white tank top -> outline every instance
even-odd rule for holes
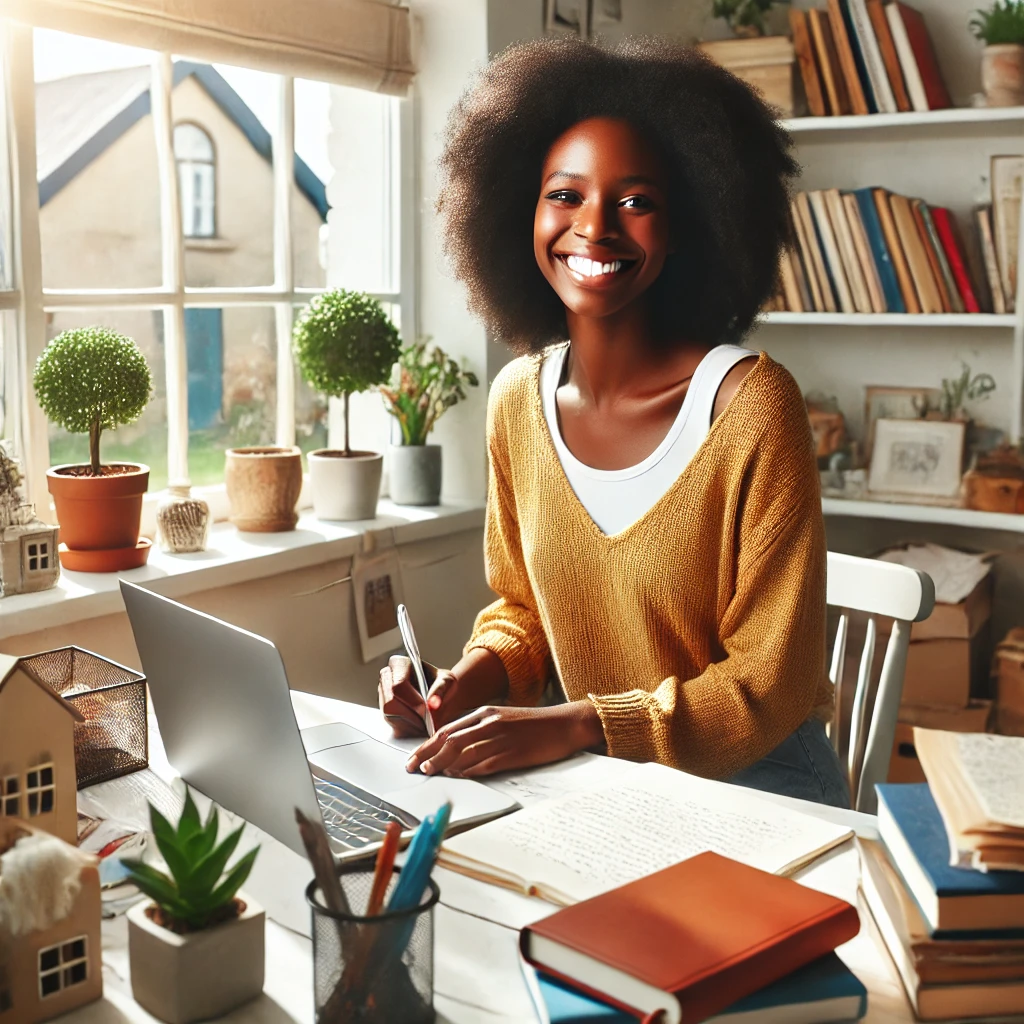
[[[568,482],[591,518],[603,533],[610,536],[621,532],[638,520],[661,498],[682,473],[706,437],[711,425],[715,400],[723,379],[739,361],[761,353],[734,345],[721,345],[712,349],[698,365],[677,416],[665,437],[653,452],[637,465],[619,470],[602,470],[591,467],[576,459],[564,443],[558,423],[556,392],[560,384],[569,344],[554,347],[547,355],[540,373],[541,398],[549,432]]]

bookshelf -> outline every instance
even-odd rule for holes
[[[938,328],[947,327],[996,328],[1013,329],[1017,319],[1015,314],[987,314],[953,313],[931,314],[794,312],[784,311],[772,311],[761,314],[760,322],[768,324],[810,324],[826,326],[865,326],[872,327],[885,326]]]
[[[893,503],[874,500],[854,500],[824,497],[822,501],[823,511],[826,516],[843,516],[859,518],[955,526],[964,528],[1024,533],[1024,515],[985,512],[968,509],[914,504]]]
[[[788,119],[781,123],[792,134],[803,136],[818,133],[842,131],[874,132],[893,129],[904,130],[939,128],[948,125],[984,126],[1024,121],[1024,107],[987,108],[983,107],[963,107],[943,110],[859,116],[800,117]]]

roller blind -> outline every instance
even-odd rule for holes
[[[0,14],[35,26],[188,56],[404,96],[414,72],[410,50],[409,9],[387,0],[0,0]]]

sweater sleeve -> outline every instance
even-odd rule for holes
[[[651,692],[636,689],[610,695],[589,695],[601,718],[610,755],[641,761],[655,760],[705,777],[728,778],[770,752],[809,716],[826,673],[825,534],[820,502],[820,485],[804,404],[794,383],[778,409],[788,429],[763,431],[749,465],[737,518],[738,554],[734,592],[719,621],[720,657],[694,678],[667,677]]]
[[[551,654],[523,557],[522,542],[508,466],[506,438],[500,410],[502,390],[496,380],[488,412],[488,452],[489,472],[485,535],[485,562],[487,583],[499,598],[479,613],[465,651],[485,647],[501,659],[509,678],[509,703],[522,706],[535,705],[540,698],[551,673]]]

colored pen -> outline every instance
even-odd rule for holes
[[[387,826],[384,839],[377,856],[373,881],[365,916],[377,916],[381,911],[385,896],[392,873],[402,830],[401,825],[395,821],[390,821]]]

